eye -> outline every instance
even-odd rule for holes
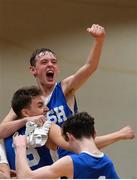
[[[53,64],[57,64],[57,60],[55,59],[53,59],[52,62]]]
[[[43,108],[44,106],[45,105],[41,102],[39,102],[38,105],[39,108]]]
[[[43,106],[44,105],[39,105],[39,108],[42,108]]]
[[[48,62],[48,60],[43,60],[42,59],[41,64],[47,64]]]

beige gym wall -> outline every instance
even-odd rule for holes
[[[107,33],[105,42],[98,69],[95,73],[81,89],[77,95],[79,109],[83,111],[87,111],[96,118],[96,123],[97,133],[101,135],[115,131],[123,127],[128,124],[136,131],[137,111],[137,53],[137,5],[136,0],[49,0],[0,0],[0,119],[2,120],[10,108],[10,104],[11,98],[15,90],[23,86],[36,84],[35,81],[29,73],[29,58],[33,50],[38,47],[47,47],[53,49],[57,54],[61,69],[61,73],[58,79],[63,79],[74,72],[85,62],[94,39],[86,32],[86,28],[90,26],[95,22],[105,27]],[[137,178],[137,139],[130,141],[122,141],[105,148],[104,152],[108,153],[115,164],[117,170],[121,178]]]

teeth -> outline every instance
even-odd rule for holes
[[[51,70],[47,71],[47,73],[54,73],[52,72],[54,71]]]
[[[54,73],[52,70],[48,70],[46,74],[47,76],[51,78],[52,77],[53,79]]]

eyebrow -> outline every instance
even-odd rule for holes
[[[39,101],[38,104],[39,104],[42,105],[40,104],[44,105],[44,102],[43,101]]]

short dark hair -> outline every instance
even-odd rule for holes
[[[24,108],[29,108],[29,107],[31,103],[33,98],[38,96],[42,95],[42,93],[40,89],[35,86],[30,86],[32,87],[24,87],[17,90],[14,94],[12,98],[11,105],[18,118],[21,118],[22,117],[21,110]]]
[[[36,56],[40,54],[42,52],[46,52],[46,51],[50,52],[54,55],[56,55],[55,52],[54,52],[51,50],[47,48],[39,48],[35,50],[32,54],[30,58],[30,64],[31,66],[35,66],[36,64],[36,60],[37,62]]]
[[[64,122],[62,126],[62,134],[66,141],[68,141],[67,132],[72,134],[76,139],[81,139],[84,137],[88,138],[93,137],[94,137],[95,130],[94,125],[94,118],[90,116],[87,112],[81,112],[77,113],[68,118],[67,121]]]

